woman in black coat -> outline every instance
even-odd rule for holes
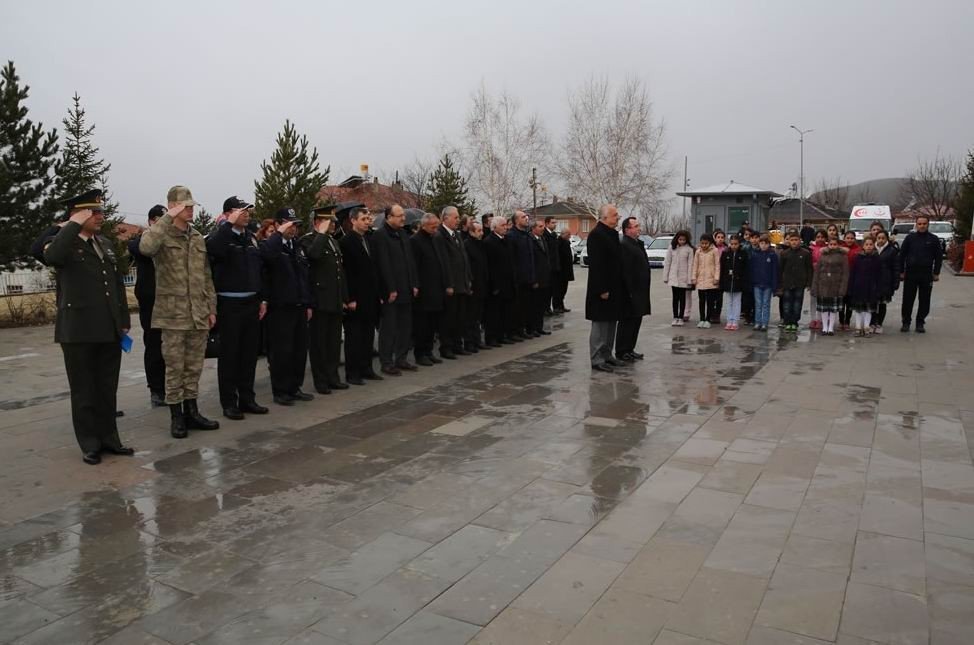
[[[620,258],[624,291],[620,308],[620,318],[617,328],[615,351],[616,359],[630,362],[637,359],[643,359],[643,354],[634,352],[643,316],[650,314],[650,268],[644,244],[638,237],[640,230],[638,221],[630,216],[623,223],[622,253]]]
[[[887,305],[892,299],[899,287],[900,281],[898,269],[899,257],[899,247],[897,243],[889,239],[889,234],[881,230],[877,235],[877,243],[876,248],[879,255],[881,268],[880,289],[880,300],[876,312],[872,318],[872,332],[882,334],[887,309]]]

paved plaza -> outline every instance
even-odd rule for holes
[[[336,394],[237,423],[218,417],[215,361],[207,361],[200,407],[223,427],[179,441],[168,437],[168,409],[149,409],[139,342],[123,360],[120,396],[122,439],[139,450],[135,458],[109,457],[98,468],[83,464],[69,424],[66,378],[51,327],[0,331],[0,642],[113,645],[414,643],[748,645],[974,644],[974,280],[946,276],[937,284],[926,336],[899,334],[895,304],[886,336],[865,339],[711,330],[669,327],[669,292],[654,271],[653,316],[645,320],[639,348],[647,358],[633,367],[592,377],[587,354],[588,325],[582,315],[585,269],[568,298],[573,313],[554,319],[555,334]],[[271,403],[265,366],[259,365],[258,399]]]

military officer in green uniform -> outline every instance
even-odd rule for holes
[[[171,435],[175,438],[186,438],[188,429],[213,430],[219,428],[219,423],[202,416],[197,405],[198,390],[209,329],[216,325],[216,298],[205,241],[202,235],[191,226],[195,203],[190,190],[184,186],[174,186],[167,192],[168,211],[143,233],[138,249],[143,255],[153,258],[156,275],[156,294],[151,325],[162,331],[162,352],[166,367],[165,400],[171,410]]]
[[[314,230],[301,238],[301,243],[310,262],[310,280],[314,303],[314,312],[309,324],[309,354],[315,390],[323,394],[329,394],[332,389],[348,389],[348,385],[341,381],[338,370],[341,346],[342,316],[348,294],[340,247],[332,234],[336,218],[336,203],[313,209],[313,224]]]
[[[95,189],[61,202],[67,207],[69,218],[44,246],[43,256],[45,264],[55,268],[58,293],[55,341],[61,345],[70,389],[73,427],[86,464],[100,464],[102,452],[120,455],[133,455],[135,450],[122,444],[116,424],[116,399],[121,359],[120,341],[130,328],[127,298],[123,280],[126,270],[115,254],[113,245],[99,234],[104,218],[101,190]]]

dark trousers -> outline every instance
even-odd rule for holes
[[[438,327],[441,312],[424,310],[420,307],[413,307],[413,330],[414,354],[417,358],[421,356],[431,356],[433,352],[435,334]]]
[[[397,303],[382,304],[378,343],[378,351],[381,367],[389,367],[406,362],[412,339],[413,316],[411,301],[403,304]]]
[[[465,294],[456,294],[452,296],[446,296],[445,300],[444,309],[439,321],[440,352],[449,352],[461,349],[461,323],[463,319],[469,296]]]
[[[920,326],[925,324],[925,319],[929,313],[933,282],[932,272],[928,270],[924,271],[907,270],[903,283],[903,298],[901,314],[903,324],[909,325],[912,317],[914,302],[919,294],[919,301],[916,314],[916,324]]]
[[[343,323],[345,334],[345,371],[347,379],[356,379],[375,372],[372,361],[375,336],[375,324],[371,321],[367,321],[354,317],[346,317]]]
[[[567,287],[568,283],[565,277],[565,272],[561,271],[553,271],[551,274],[551,308],[556,311],[564,309],[564,298],[567,292]]]
[[[711,308],[709,321],[713,324],[719,324],[721,320],[723,298],[722,297],[722,292],[718,289]]]
[[[527,329],[531,310],[531,299],[533,290],[531,284],[520,284],[515,297],[512,321],[512,333],[522,333]]]
[[[148,389],[152,392],[164,396],[165,392],[165,363],[162,356],[162,341],[161,330],[151,328],[152,306],[145,307],[140,303],[139,319],[143,332],[144,353],[143,359]]]
[[[873,315],[871,321],[872,324],[882,326],[884,323],[887,312],[887,302],[880,302],[877,307],[877,311]]]
[[[73,425],[78,443],[83,453],[99,452],[105,449],[121,447],[116,421],[116,399],[121,359],[121,349],[118,341],[104,343],[62,343],[61,347],[69,384]]]
[[[781,297],[783,314],[782,318],[786,324],[798,324],[801,317],[804,295],[804,288],[789,288],[782,291]]]
[[[842,306],[839,313],[839,322],[843,325],[849,325],[851,321],[853,311],[849,296],[843,297]]]
[[[615,351],[616,357],[621,357],[629,353],[634,351],[642,321],[642,317],[623,319],[618,322],[615,341]]]
[[[711,322],[718,302],[721,295],[720,289],[698,289],[698,295],[699,313],[700,321],[706,321]]]
[[[292,394],[303,386],[307,357],[308,335],[308,326],[306,309],[303,305],[271,308],[265,317],[268,342],[268,359],[272,390],[275,396]]]
[[[469,347],[476,347],[483,343],[482,329],[484,317],[484,312],[485,298],[476,296],[470,296],[468,300],[465,318],[463,335],[464,339],[464,344]]]
[[[488,342],[496,342],[506,337],[513,326],[510,321],[513,299],[505,299],[499,295],[490,295],[485,302],[484,320],[485,328],[485,340]]]
[[[309,325],[309,357],[314,386],[318,390],[323,390],[332,385],[340,382],[338,370],[341,350],[342,324],[342,314],[315,310]]]
[[[257,296],[243,298],[217,297],[217,316],[220,344],[220,349],[217,368],[220,399],[222,407],[235,407],[241,404],[255,402],[254,384],[258,350],[260,339],[259,300]]]
[[[755,304],[753,288],[745,287],[742,293],[742,317],[745,322],[753,322],[755,314]]]
[[[689,288],[675,287],[671,287],[672,297],[672,307],[674,319],[682,319],[686,314],[687,295]]]
[[[543,331],[544,327],[544,315],[551,301],[550,292],[550,288],[546,286],[541,286],[532,290],[530,303],[530,312],[527,327],[528,331],[539,332]]]

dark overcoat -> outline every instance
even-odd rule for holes
[[[588,265],[589,265],[586,291],[585,318],[593,321],[616,321],[620,319],[620,313],[624,292],[621,267],[621,244],[617,231],[600,221],[587,238]],[[599,295],[608,292],[608,299],[603,300]]]
[[[487,295],[488,281],[488,275],[487,257],[485,243],[482,239],[477,239],[469,236],[464,243],[469,261],[472,281],[472,297],[481,300],[485,299]]]
[[[370,254],[362,243],[369,244],[369,240],[351,231],[343,237],[339,243],[345,269],[349,303],[356,302],[356,311],[347,310],[345,316],[347,321],[358,321],[364,324],[375,325],[379,319],[380,297],[378,272]]]
[[[622,241],[622,254],[621,259],[623,280],[626,296],[622,299],[620,315],[620,319],[629,319],[638,318],[651,314],[650,299],[650,266],[645,250],[645,246],[641,240],[624,237]]]
[[[412,251],[419,281],[419,294],[414,300],[414,306],[419,306],[423,311],[430,312],[442,311],[445,303],[445,285],[442,266],[440,260],[433,243],[433,237],[421,230],[409,238],[409,244]]]
[[[507,239],[492,233],[485,239],[485,248],[487,257],[489,289],[491,295],[495,295],[505,300],[512,300],[516,294],[515,262],[512,245]]]

